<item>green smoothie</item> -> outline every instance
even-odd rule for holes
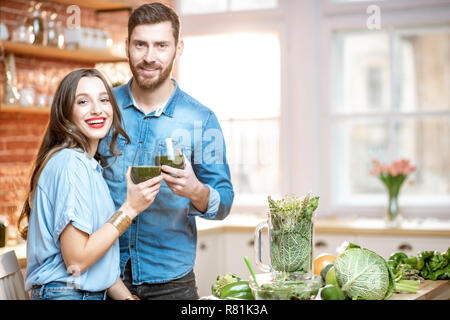
[[[181,153],[181,155],[179,155],[178,154],[174,156],[174,160],[169,160],[167,155],[157,156],[155,158],[155,163],[158,164],[162,165],[166,165],[179,169],[183,169],[184,167],[184,157]]]
[[[134,183],[137,184],[143,182],[147,180],[155,177],[161,174],[161,167],[159,166],[133,166],[131,170],[131,177]]]

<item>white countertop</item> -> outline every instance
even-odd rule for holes
[[[347,218],[323,218],[315,220],[315,233],[322,233],[359,234],[375,234],[408,235],[439,236],[450,237],[450,219],[434,219],[430,218],[422,219],[416,218],[404,219],[400,227],[392,228],[387,227],[384,219],[359,217],[361,218],[352,217]],[[196,217],[197,228],[200,233],[219,229],[246,229],[250,231],[254,230],[258,224],[266,220],[264,216],[247,215],[232,213],[225,219],[221,221],[209,220]]]

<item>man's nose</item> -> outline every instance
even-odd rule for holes
[[[144,56],[144,61],[148,64],[155,61],[156,58],[155,55],[156,50],[155,49],[153,46],[149,46]]]

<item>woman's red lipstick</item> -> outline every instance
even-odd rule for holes
[[[92,128],[101,128],[105,125],[106,121],[106,118],[104,117],[96,117],[94,118],[90,118],[84,121]]]

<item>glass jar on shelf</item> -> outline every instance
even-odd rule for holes
[[[58,13],[54,12],[49,15],[49,21],[48,21],[46,33],[47,33],[47,44],[48,46],[57,47],[59,46],[59,34],[58,27],[56,19],[57,18],[57,14]]]
[[[43,3],[36,3],[32,1],[28,10],[29,14],[29,18],[28,18],[26,23],[26,27],[30,29],[34,37],[32,44],[39,45],[45,45],[46,36],[45,31],[44,21],[45,15],[40,9]]]

